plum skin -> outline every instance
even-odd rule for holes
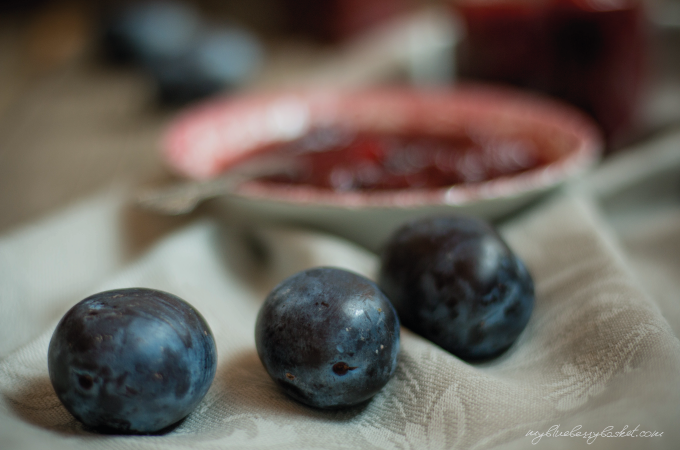
[[[121,434],[144,434],[157,433],[181,420],[190,413],[207,393],[216,372],[217,353],[213,335],[204,318],[191,305],[170,293],[144,288],[129,288],[102,292],[88,297],[71,308],[58,323],[50,342],[48,352],[49,377],[58,397],[69,412],[86,426],[98,432]]]
[[[405,326],[462,359],[477,360],[495,357],[510,347],[528,323],[534,305],[534,287],[532,279],[523,262],[516,256],[491,225],[479,219],[461,216],[444,216],[417,219],[406,224],[396,231],[387,243],[382,254],[378,284],[393,303]]]
[[[285,280],[272,290],[263,303],[257,318],[255,336],[258,354],[266,370],[274,381],[291,397],[310,406],[326,409],[334,409],[363,403],[373,397],[390,379],[396,370],[400,336],[400,322],[392,305],[375,283],[355,273],[331,267],[319,267],[300,272]]]

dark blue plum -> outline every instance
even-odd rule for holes
[[[142,288],[130,288],[107,291],[93,295],[78,303],[67,312],[58,324],[49,345],[48,362],[50,379],[58,397],[70,413],[85,425],[97,431],[109,433],[132,434],[157,433],[181,420],[191,412],[206,394],[215,375],[217,354],[212,332],[202,316],[191,305],[170,293]]]
[[[373,397],[391,378],[396,368],[399,349],[399,320],[391,303],[373,282],[357,274],[336,268],[321,267],[302,271],[285,280],[271,291],[261,308],[256,323],[255,335],[258,354],[267,372],[286,393],[297,400],[314,407],[330,409],[356,405]]]
[[[404,325],[448,351],[464,359],[476,360],[494,357],[506,350],[516,339],[528,323],[534,305],[534,285],[531,277],[522,261],[517,257],[490,224],[475,218],[455,216],[419,219],[406,224],[395,232],[384,249],[379,277],[379,286],[393,303]]]
[[[151,75],[155,83],[157,98],[161,103],[169,105],[182,105],[212,95],[227,87],[221,81],[212,78],[203,73],[201,67],[197,66],[193,54],[188,53],[172,60],[162,60],[146,65],[146,69]]]
[[[263,52],[257,39],[247,31],[234,27],[223,26],[218,28],[206,28],[200,32],[187,51],[172,58],[148,59],[144,65],[156,81],[159,97],[163,102],[173,104],[182,104],[211,95],[220,91],[241,86],[253,76],[262,62]]]
[[[257,38],[246,30],[233,25],[223,24],[216,26],[204,24],[196,10],[186,3],[153,1],[129,5],[111,18],[104,34],[103,46],[110,59],[119,62],[132,62],[144,68],[154,78],[160,101],[170,104],[182,104],[242,85],[252,77],[260,66],[263,58],[262,46]]]
[[[233,26],[224,26],[203,30],[193,50],[196,65],[206,78],[218,81],[227,86],[238,86],[249,80],[262,63],[263,57],[263,51],[261,45],[254,35],[243,29]]]
[[[124,62],[128,61],[144,64],[154,61],[174,59],[190,50],[202,26],[200,16],[194,8],[184,2],[162,1],[151,1],[129,5],[119,11],[110,18],[105,30],[103,42],[106,53],[112,60]]]

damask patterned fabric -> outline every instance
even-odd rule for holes
[[[0,449],[48,448],[61,449],[367,449],[680,448],[680,296],[680,164],[677,160],[642,175],[625,160],[606,166],[578,188],[566,189],[500,226],[502,234],[525,261],[536,281],[537,303],[529,325],[512,348],[496,360],[481,364],[467,364],[404,328],[397,375],[370,403],[342,411],[319,411],[294,402],[277,389],[260,364],[254,345],[254,321],[267,291],[289,274],[314,265],[336,265],[373,277],[377,263],[376,256],[338,238],[301,229],[263,227],[246,230],[225,225],[212,218],[198,219],[159,241],[139,256],[130,257],[129,244],[141,230],[125,226],[124,192],[114,192],[85,201],[52,218],[0,238]],[[202,403],[178,428],[162,436],[104,436],[88,432],[61,406],[48,379],[46,353],[55,323],[70,306],[96,291],[141,285],[172,292],[193,304],[206,317],[216,337],[219,358],[216,379]],[[555,425],[561,433],[625,432],[623,437],[555,437]],[[671,154],[680,142],[679,133],[663,149],[649,155]],[[613,192],[598,186],[598,176],[617,187]],[[663,436],[644,438],[640,431],[659,431]],[[624,437],[637,428],[638,438]],[[252,252],[252,241],[264,251]]]

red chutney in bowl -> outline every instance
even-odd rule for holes
[[[487,217],[509,211],[498,202],[508,198],[528,197],[556,185],[589,167],[598,158],[602,145],[598,128],[579,111],[559,102],[517,91],[480,85],[463,85],[448,89],[418,90],[403,88],[376,88],[357,91],[312,91],[254,94],[216,100],[186,111],[169,128],[164,145],[164,156],[173,170],[189,178],[208,179],[217,177],[244,161],[273,154],[298,159],[300,169],[291,175],[271,176],[245,182],[234,193],[242,200],[297,207],[322,206],[326,208],[417,208],[439,205],[457,206],[492,201]]]
[[[297,170],[290,174],[264,177],[260,181],[292,185],[306,185],[338,192],[359,191],[369,192],[408,189],[433,189],[465,183],[478,183],[500,177],[518,174],[548,164],[558,157],[540,151],[549,143],[541,141],[542,136],[529,134],[511,136],[471,135],[462,130],[442,136],[434,136],[423,134],[396,134],[370,132],[356,133],[334,129],[317,129],[290,143],[274,145],[270,150],[280,152],[298,160]]]

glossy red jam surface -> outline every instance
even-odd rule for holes
[[[458,63],[462,77],[507,83],[544,92],[565,99],[593,116],[600,125],[610,143],[619,141],[632,131],[636,124],[646,75],[647,53],[647,34],[643,3],[639,0],[459,0],[453,4],[464,19],[467,34],[459,52]]]
[[[447,136],[403,135],[372,133],[352,133],[326,129],[317,130],[294,142],[273,147],[265,151],[278,151],[298,159],[299,169],[290,175],[280,175],[264,178],[267,182],[312,186],[333,191],[414,189],[443,187],[463,183],[481,182],[506,175],[516,174],[549,163],[549,152],[541,151],[541,136],[495,136],[491,135],[475,136],[461,132]]]

